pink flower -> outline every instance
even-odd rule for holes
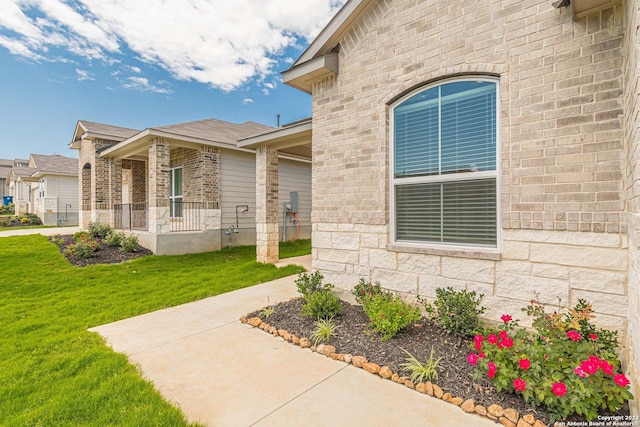
[[[594,341],[598,339],[598,336],[595,334],[589,334],[590,339]]]
[[[596,373],[598,369],[598,365],[596,363],[586,360],[588,361],[583,361],[580,366],[583,371],[588,374],[592,374]]]
[[[528,370],[531,364],[530,365],[530,361],[528,358],[524,358],[519,360],[519,364],[520,368],[526,371],[527,370]]]
[[[487,337],[487,341],[491,344],[496,344],[498,340],[498,337],[494,334],[489,334]]]
[[[514,343],[513,339],[507,337],[502,340],[503,346],[506,348],[511,348],[514,344]]]
[[[496,366],[494,362],[489,362],[488,365],[488,372],[487,374],[489,378],[494,378],[497,370]]]
[[[478,360],[478,355],[474,353],[470,353],[467,358],[468,363],[473,364],[471,365],[476,365]]]
[[[501,320],[505,323],[507,323],[512,320],[512,316],[507,314],[505,314],[501,316]]]
[[[618,374],[614,376],[614,380],[616,383],[617,384],[622,387],[626,387],[630,382],[626,377],[624,374]]]
[[[504,339],[508,337],[508,335],[506,331],[502,330],[499,333],[499,338]]]
[[[475,349],[478,351],[480,351],[482,347],[482,343],[484,339],[483,335],[477,335],[474,337],[474,341]]]
[[[574,370],[573,372],[577,375],[583,378],[587,376],[587,373],[582,370],[581,366],[577,366]]]
[[[567,338],[570,340],[574,341],[578,341],[582,338],[579,332],[574,330],[569,330],[571,331],[567,331]]]
[[[478,358],[481,359],[486,357],[485,353],[481,351],[478,354]]]
[[[513,381],[513,384],[516,391],[524,391],[526,387],[526,382],[520,378],[518,378]]]
[[[568,392],[567,388],[565,384],[561,382],[557,382],[559,383],[553,383],[552,388],[552,392],[557,396],[563,396]]]

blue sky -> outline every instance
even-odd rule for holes
[[[275,126],[277,113],[281,115],[281,124],[311,116],[311,101],[308,95],[282,84],[280,72],[287,69],[345,0],[145,0],[115,1],[93,0],[0,0],[0,154],[0,158],[28,158],[30,153],[77,156],[77,152],[67,147],[79,119],[140,129],[213,117],[233,122],[253,121]]]

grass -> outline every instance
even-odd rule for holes
[[[311,239],[303,239],[292,242],[280,242],[279,251],[279,259],[288,258],[300,256],[307,255],[311,253]]]
[[[99,265],[80,268],[70,265],[59,252],[56,246],[40,235],[1,238],[0,257],[3,261],[0,283],[0,355],[0,424],[15,426],[47,426],[62,425],[85,426],[189,426],[180,410],[167,403],[122,355],[113,352],[97,334],[88,332],[87,328],[171,306],[249,286],[299,272],[294,265],[280,269],[255,262],[255,247],[240,247],[212,253],[177,256],[152,256],[117,265]]]

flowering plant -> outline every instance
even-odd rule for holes
[[[517,322],[509,315],[502,316],[503,324],[499,328],[487,331],[486,335],[476,335],[471,346],[474,351],[468,357],[468,362],[476,366],[475,377],[488,375],[498,391],[504,390],[521,394],[525,401],[535,406],[542,405],[547,406],[552,422],[565,418],[574,413],[584,416],[588,421],[597,418],[599,411],[604,410],[617,411],[626,400],[633,399],[628,387],[629,381],[624,374],[619,373],[620,365],[614,346],[610,339],[617,336],[617,332],[598,328],[589,322],[592,307],[583,300],[579,300],[578,304],[565,315],[545,313],[543,306],[535,302],[524,310],[534,317],[535,334],[516,328]]]
[[[99,246],[98,242],[87,235],[79,235],[74,241],[70,243],[64,248],[63,253],[67,258],[76,258],[85,259],[90,258],[93,253],[98,250]]]

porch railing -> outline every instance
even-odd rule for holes
[[[201,215],[202,209],[205,209],[205,203],[201,202],[170,201],[170,231],[174,232],[181,231],[197,231],[201,230]]]
[[[143,202],[137,202],[139,203],[116,204],[113,206],[114,216],[114,228],[125,230],[147,230],[148,224],[148,216],[147,203]]]

